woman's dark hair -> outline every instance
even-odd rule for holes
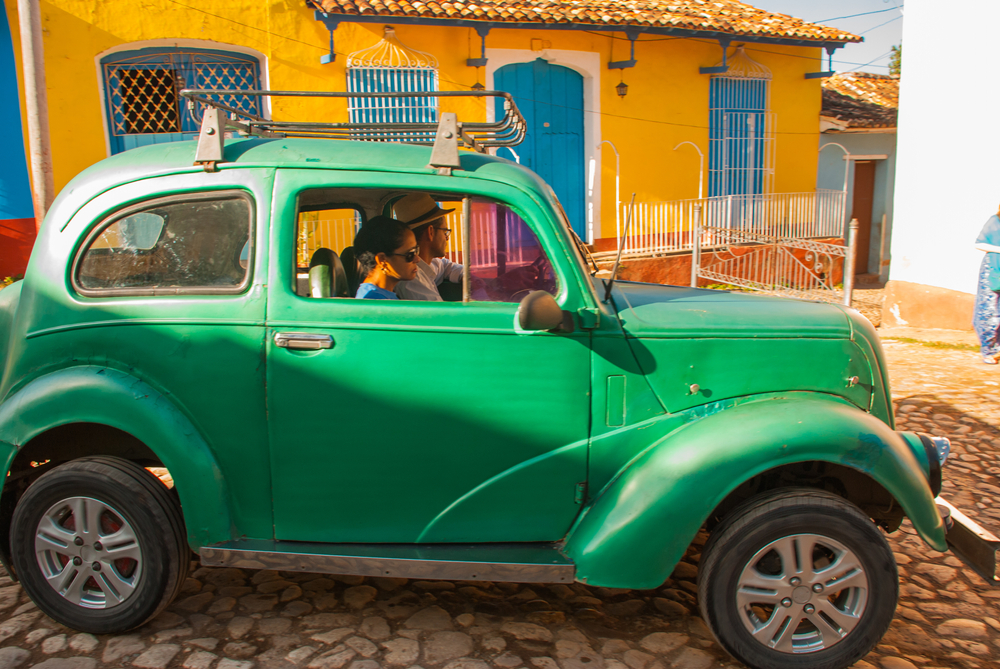
[[[364,224],[355,237],[353,245],[356,259],[360,266],[359,280],[363,281],[376,266],[376,257],[378,253],[391,254],[400,246],[408,229],[402,222],[388,217],[380,215],[370,219]]]

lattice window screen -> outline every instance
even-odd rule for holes
[[[120,114],[116,115],[116,134],[167,133],[180,131],[180,125],[174,72],[167,69],[120,69],[115,71],[113,77],[121,102]]]

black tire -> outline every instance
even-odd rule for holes
[[[173,494],[152,474],[133,462],[113,457],[86,457],[60,465],[34,482],[18,502],[11,522],[11,555],[21,583],[33,601],[46,615],[70,628],[96,634],[121,632],[140,626],[163,610],[178,594],[190,565],[190,550],[187,545],[180,507]]]
[[[842,669],[862,658],[881,640],[893,617],[898,597],[898,573],[893,555],[881,531],[860,509],[840,497],[818,490],[795,488],[766,493],[739,506],[715,529],[705,547],[699,570],[698,589],[701,614],[721,647],[752,669]],[[808,565],[808,572],[792,564],[795,555],[801,565]],[[812,559],[802,559],[807,551]]]

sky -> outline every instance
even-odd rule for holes
[[[836,72],[862,71],[884,74],[889,74],[890,47],[901,43],[903,20],[902,16],[903,0],[740,0],[760,9],[793,16],[810,22],[824,24],[864,37],[865,41],[860,44],[850,44],[836,51],[833,56],[833,67]]]

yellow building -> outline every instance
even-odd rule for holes
[[[811,191],[815,188],[821,95],[819,79],[827,53],[859,37],[729,0],[639,0],[633,3],[518,0],[437,3],[334,0],[141,0],[42,0],[41,6],[54,176],[57,190],[83,168],[113,153],[147,143],[191,138],[198,124],[176,95],[184,87],[330,91],[441,91],[498,88],[512,92],[529,124],[526,143],[498,154],[528,165],[552,184],[578,232],[599,249],[613,247],[616,230],[616,174],[620,179],[621,199],[634,192],[639,203],[697,198],[702,181],[704,194]],[[273,118],[319,120],[433,118],[441,111],[457,111],[460,121],[484,120],[495,112],[490,104],[477,101],[453,105],[444,97],[435,105],[414,99],[399,100],[388,109],[346,105],[346,101],[282,100],[270,104],[244,98],[245,108]],[[16,54],[20,55],[15,0],[4,0]]]

